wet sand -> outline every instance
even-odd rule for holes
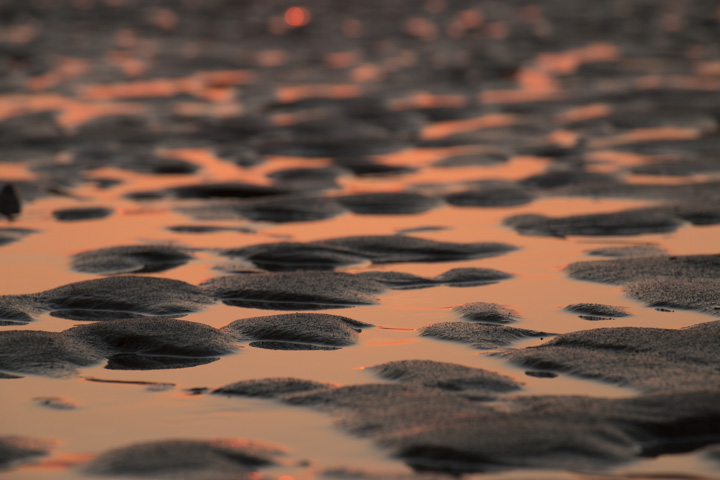
[[[89,0],[16,2],[0,4],[0,192],[2,277],[0,281],[0,477],[13,479],[154,478],[342,479],[410,478],[716,478],[719,468],[720,172],[718,123],[720,107],[720,11],[713,1],[599,4],[566,0],[537,5],[523,1],[271,2]]]

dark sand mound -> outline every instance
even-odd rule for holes
[[[512,391],[520,389],[521,385],[509,377],[482,369],[468,367],[456,364],[426,360],[405,360],[386,363],[367,368],[381,378],[401,383],[441,389],[450,392],[470,393],[476,396],[480,394],[487,395]]]
[[[143,318],[127,319],[93,323],[76,326],[64,331],[63,335],[80,340],[109,356],[117,354],[133,354],[142,355],[199,357],[220,355],[232,352],[236,349],[228,337],[213,327],[199,323],[161,317],[145,317]]]
[[[60,221],[77,221],[104,218],[113,214],[114,210],[109,208],[101,207],[85,207],[83,208],[67,208],[53,211],[53,217]]]
[[[496,283],[499,281],[512,278],[512,275],[498,270],[475,268],[457,268],[448,271],[434,277],[422,277],[410,274],[399,272],[391,272],[377,271],[363,272],[356,274],[356,276],[373,280],[383,284],[392,289],[408,289],[423,288],[441,285],[460,287],[467,286],[478,286]]]
[[[645,245],[637,245],[613,247],[607,247],[594,249],[586,252],[589,255],[596,256],[617,258],[624,257],[638,257],[659,255],[663,256],[668,255],[666,251],[655,245],[649,244]]]
[[[720,357],[717,338],[720,331],[720,322],[710,322],[679,330],[648,328],[610,328],[589,330],[564,334],[543,345],[517,350],[501,354],[517,364],[534,369],[565,372],[584,377],[640,388],[646,391],[667,391],[709,388],[720,388],[720,374],[716,367]]]
[[[0,369],[11,372],[33,374],[54,377],[67,377],[75,375],[79,367],[86,367],[100,362],[104,357],[103,352],[82,341],[60,333],[36,331],[2,331],[0,335],[0,343],[3,354],[0,358]]]
[[[426,327],[422,331],[421,336],[436,338],[442,340],[454,341],[468,344],[477,349],[492,349],[509,346],[515,341],[523,338],[534,337],[548,337],[554,334],[498,325],[458,322],[446,322],[434,324]]]
[[[334,248],[313,242],[309,243],[281,242],[275,243],[254,245],[246,247],[221,251],[223,255],[234,257],[241,257],[247,259],[259,268],[269,271],[316,270],[332,270],[336,268],[366,262],[368,260],[362,256],[341,248]]]
[[[572,278],[612,284],[623,284],[625,293],[652,306],[696,310],[713,315],[720,315],[720,260],[720,255],[691,255],[687,256],[656,256],[632,258],[623,258],[605,261],[579,262],[568,265],[566,270]]]
[[[501,324],[512,323],[521,318],[518,312],[503,305],[493,303],[481,302],[473,302],[455,306],[453,309],[454,312],[460,315],[465,319],[473,321],[482,322],[497,323]]]
[[[142,245],[126,246],[111,247],[79,253],[73,256],[71,267],[79,272],[107,275],[131,273],[149,273],[160,272],[181,266],[193,258],[182,250],[168,246]]]
[[[355,434],[371,438],[417,470],[457,473],[494,471],[517,468],[559,468],[574,471],[601,470],[642,457],[692,450],[718,441],[720,434],[717,424],[720,414],[716,390],[702,390],[648,395],[634,398],[608,399],[577,396],[539,396],[515,397],[500,405],[474,401],[434,388],[411,385],[370,384],[335,388],[327,387],[281,396],[287,403],[312,407],[332,414],[341,426]],[[412,362],[392,362],[377,368],[404,376]],[[433,383],[432,373],[427,377],[423,374],[412,381]]]
[[[659,278],[652,280],[642,281],[626,285],[622,290],[629,296],[642,301],[652,307],[664,307],[694,310],[720,317],[720,280],[716,279],[692,278]]]
[[[215,479],[248,479],[253,478],[251,474],[260,468],[275,465],[277,456],[283,452],[275,447],[238,439],[216,439],[214,440],[168,440],[134,444],[105,452],[84,467],[85,472],[96,475],[110,475],[144,477]]]
[[[607,320],[624,317],[631,315],[624,309],[625,308],[601,304],[591,303],[581,303],[577,304],[572,304],[563,308],[563,310],[573,313],[577,313],[580,318],[587,320]]]
[[[465,244],[434,241],[400,235],[386,236],[349,237],[304,243],[286,242],[260,244],[241,248],[224,250],[220,253],[227,256],[246,258],[260,268],[272,271],[287,271],[300,269],[313,270],[325,270],[369,261],[373,263],[432,262],[450,261],[499,255],[514,250],[513,246],[500,243],[485,243]]]
[[[622,284],[635,281],[650,280],[656,277],[717,279],[720,274],[720,255],[657,256],[599,261],[576,262],[569,265],[565,269],[569,276],[576,279],[613,284]]]
[[[499,255],[517,249],[513,246],[501,243],[474,243],[464,244],[460,243],[440,242],[413,237],[398,235],[392,236],[362,236],[348,237],[325,240],[318,243],[332,247],[341,248],[366,258],[374,263],[421,262],[435,262],[459,260]]]
[[[535,197],[526,187],[516,186],[511,184],[507,185],[493,185],[491,184],[474,186],[466,190],[449,194],[444,197],[445,201],[451,205],[465,207],[504,207],[521,205],[529,203],[533,201]]]
[[[300,272],[249,274],[221,277],[212,279],[201,285],[207,293],[221,299],[224,303],[234,306],[280,310],[314,310],[376,304],[377,300],[372,295],[386,291],[385,285],[349,274],[334,272]]]
[[[156,316],[180,316],[197,311],[216,301],[197,287],[181,281],[161,278],[134,276],[121,276],[74,283],[36,294],[22,297],[35,301],[38,308],[51,311],[57,317],[84,320],[109,320],[141,315]]]
[[[346,208],[354,213],[382,215],[387,214],[411,214],[423,212],[439,206],[440,202],[436,199],[419,194],[413,193],[363,193],[365,194],[348,195],[335,197],[333,198]]]
[[[53,442],[36,438],[21,436],[2,436],[0,439],[0,468],[7,468],[31,458],[46,455],[50,452]]]
[[[513,228],[521,234],[563,237],[569,235],[589,235],[593,236],[614,235],[634,235],[648,233],[662,233],[676,230],[683,222],[670,212],[663,209],[645,208],[602,214],[580,215],[554,218],[541,215],[521,215],[510,217],[504,220],[504,224]]]
[[[237,320],[222,328],[221,331],[227,334],[236,341],[251,340],[270,341],[269,347],[276,343],[284,343],[290,350],[295,343],[299,344],[297,349],[303,349],[304,344],[310,345],[339,347],[353,344],[357,342],[359,334],[363,328],[373,326],[345,317],[334,315],[311,313],[297,313],[293,314],[278,315]],[[250,345],[268,348],[268,344],[261,342],[256,342]]]
[[[230,337],[207,325],[162,317],[144,317],[87,324],[73,327],[60,333],[36,331],[10,331],[0,332],[0,344],[4,353],[0,360],[0,370],[6,370],[10,372],[34,374],[52,377],[67,377],[76,375],[78,368],[93,365],[104,359],[108,359],[107,369],[144,370],[191,367],[216,361],[218,356],[237,350]]]
[[[322,389],[334,388],[338,386],[331,384],[293,378],[266,378],[268,379],[247,380],[234,383],[213,390],[212,393],[232,396],[234,395],[243,396],[273,398],[297,393]]]
[[[22,228],[2,227],[0,230],[0,246],[20,240],[23,237],[27,235],[33,233],[37,232],[34,230]]]

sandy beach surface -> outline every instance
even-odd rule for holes
[[[294,1],[168,0],[0,0],[0,479],[35,480],[119,478],[293,480],[711,479],[720,477],[720,5],[714,0],[663,1],[315,0]]]

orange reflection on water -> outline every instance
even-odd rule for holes
[[[234,70],[210,71],[197,73],[190,76],[174,79],[169,78],[138,81],[112,84],[92,85],[83,86],[80,90],[80,96],[88,99],[99,100],[134,98],[172,97],[181,94],[187,94],[210,101],[227,101],[232,93],[223,88],[250,83],[254,80],[254,73],[248,70]]]
[[[587,120],[606,117],[612,112],[612,108],[607,104],[597,103],[575,108],[556,114],[554,118],[556,122],[561,124],[572,123]]]
[[[311,16],[310,12],[307,8],[298,6],[294,6],[287,9],[284,14],[284,19],[286,23],[290,26],[295,28],[304,26],[308,24],[311,20]]]
[[[669,127],[658,127],[654,128],[644,128],[634,129],[628,132],[604,138],[597,138],[589,140],[588,144],[590,148],[602,148],[604,149],[629,144],[658,141],[673,140],[692,140],[700,137],[702,133],[699,129],[691,128]]]
[[[46,90],[72,78],[85,74],[90,68],[89,62],[83,59],[68,57],[60,57],[58,65],[53,69],[41,75],[30,77],[28,81],[28,88],[32,91],[39,91]]]
[[[324,62],[328,67],[340,69],[349,67],[358,64],[362,57],[362,52],[358,50],[349,50],[351,51],[337,52],[330,52],[325,54],[324,58]]]
[[[238,103],[214,103],[210,104],[203,102],[191,102],[175,102],[173,106],[173,111],[176,115],[191,117],[201,117],[203,116],[221,118],[228,118],[240,115],[244,111],[242,104]]]
[[[505,103],[521,103],[526,102],[549,101],[562,100],[565,96],[562,92],[537,90],[526,90],[489,90],[481,92],[478,96],[478,100],[482,103],[488,104]]]
[[[468,99],[465,95],[455,94],[438,95],[427,92],[421,92],[408,97],[393,99],[388,102],[388,107],[393,110],[400,110],[424,108],[462,108],[468,104]]]
[[[309,85],[299,85],[278,87],[276,91],[276,97],[279,102],[284,103],[293,103],[308,98],[353,98],[361,96],[364,92],[361,86],[353,84],[313,84]]]
[[[49,111],[58,111],[56,118],[57,123],[62,127],[69,128],[74,128],[96,118],[111,115],[141,115],[146,111],[146,107],[140,104],[130,103],[98,102],[84,102],[53,94],[45,95],[12,95],[0,96],[0,120],[16,116]]]
[[[65,470],[88,462],[96,458],[98,455],[81,453],[63,453],[57,457],[39,461],[35,463],[28,464],[22,467],[23,470],[27,470],[31,469],[36,470],[54,471],[59,470]]]
[[[435,123],[424,128],[421,133],[421,138],[428,140],[443,138],[454,134],[482,129],[500,127],[512,125],[517,122],[517,116],[510,114],[495,113],[473,118],[460,120],[455,120]]]
[[[586,46],[561,52],[546,53],[542,53],[537,56],[535,63],[538,67],[547,72],[557,74],[565,75],[573,73],[584,63],[603,62],[616,61],[620,56],[620,51],[618,47],[609,43],[603,42],[598,42]]]

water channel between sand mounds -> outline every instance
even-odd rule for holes
[[[230,479],[465,478],[715,478],[720,467],[720,188],[720,54],[716,49],[720,12],[713,2],[599,5],[566,0],[545,5],[475,1],[377,2],[188,2],[119,0],[24,3],[18,0],[0,6],[0,69],[9,73],[0,77],[0,370],[0,477],[17,479],[154,478]]]

